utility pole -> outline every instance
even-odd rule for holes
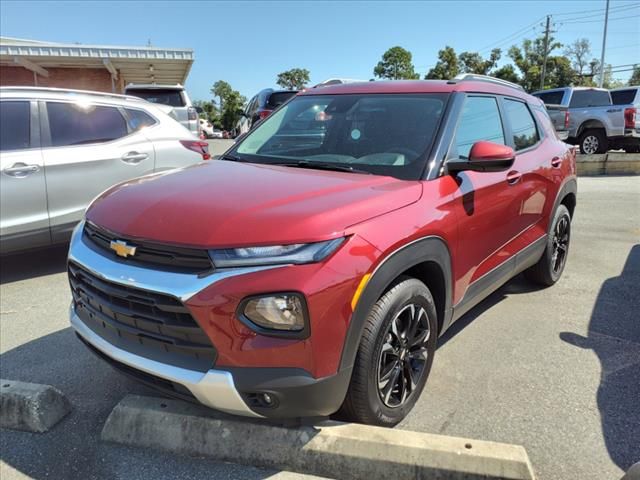
[[[605,60],[605,53],[607,32],[608,22],[609,6],[610,0],[606,0],[606,8],[605,15],[603,36],[602,49],[600,63],[600,70],[599,87],[602,88],[604,82]]]
[[[547,64],[548,50],[550,30],[550,24],[551,16],[547,14],[546,20],[546,24],[544,42],[544,58],[542,68],[541,80],[540,85],[540,90],[544,90],[544,85],[546,73]]]

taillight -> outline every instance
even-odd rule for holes
[[[262,119],[266,118],[267,117],[272,113],[272,110],[261,110],[259,113],[259,118]]]
[[[198,119],[198,115],[196,109],[193,107],[189,107],[188,110],[188,118],[191,122],[191,120],[196,120]]]
[[[564,120],[564,125],[565,129],[569,129],[570,117],[570,113],[569,111],[565,111]]]
[[[180,142],[184,147],[201,155],[203,160],[210,160],[211,158],[208,147],[208,143],[204,141],[194,140],[181,140]]]
[[[632,107],[624,109],[624,112],[625,128],[629,129],[633,129],[635,128],[636,118],[636,112],[637,112],[636,108]]]

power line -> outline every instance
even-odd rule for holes
[[[602,19],[597,19],[599,20],[581,21],[576,21],[560,22],[560,25],[583,24],[588,23],[600,23],[604,20]],[[632,15],[632,16],[609,18],[609,21],[623,20],[640,17],[640,15]]]
[[[530,24],[526,26],[506,37],[478,50],[479,52],[483,52],[489,50],[505,43],[514,40],[510,40],[511,38],[529,30],[533,28],[541,21],[545,19],[545,16],[539,18]]]
[[[560,22],[567,22],[571,21],[597,17],[603,17],[605,13],[599,13],[595,14],[587,15],[584,16],[572,17],[565,19],[561,19]],[[636,4],[631,6],[625,6],[623,8],[618,7],[618,10],[613,11],[613,6],[610,10],[610,12],[615,13],[620,13],[640,7],[640,4]]]
[[[557,13],[552,13],[548,15],[555,16],[560,16],[573,15],[587,13],[601,12],[602,15],[606,9],[598,9],[594,10],[590,10],[576,11]],[[640,6],[640,2],[635,4],[615,6],[610,8],[610,11],[613,11],[630,7]]]

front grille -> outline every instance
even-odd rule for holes
[[[213,270],[213,265],[208,253],[205,249],[188,248],[137,240],[123,237],[86,221],[84,228],[84,235],[86,239],[101,250],[103,254],[110,258],[115,259],[142,266],[151,266],[164,268],[185,273],[203,273]],[[135,255],[124,259],[120,257],[110,248],[111,241],[122,240],[137,248]]]
[[[87,326],[110,343],[124,350],[150,359],[184,368],[205,372],[211,368],[215,362],[217,352],[207,336],[194,319],[187,308],[176,298],[114,283],[99,278],[77,264],[69,262],[69,277],[77,315]]]

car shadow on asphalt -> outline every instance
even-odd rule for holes
[[[0,429],[0,460],[32,479],[118,479],[151,478],[158,480],[181,478],[239,478],[257,480],[268,478],[276,472],[155,451],[128,447],[102,442],[100,434],[107,418],[117,403],[128,394],[160,397],[160,394],[116,372],[90,352],[77,338],[71,328],[66,328],[17,347],[0,355],[0,377],[4,379],[52,385],[66,394],[73,407],[73,411],[49,432],[40,434]]]
[[[68,244],[58,246],[24,252],[0,257],[0,284],[5,284],[27,279],[34,278],[51,274],[60,273],[66,270],[66,261],[68,249]]]
[[[506,299],[509,295],[530,293],[541,289],[542,288],[526,280],[523,274],[520,274],[510,280],[453,323],[445,333],[438,340],[438,348],[442,347],[451,340],[466,327],[483,314],[497,304]]]
[[[576,347],[593,351],[597,356],[601,364],[601,375],[596,397],[601,416],[602,434],[611,460],[624,471],[640,460],[640,243],[632,247],[620,275],[606,280],[602,285],[593,308],[586,337],[572,332],[561,332],[560,339]]]

